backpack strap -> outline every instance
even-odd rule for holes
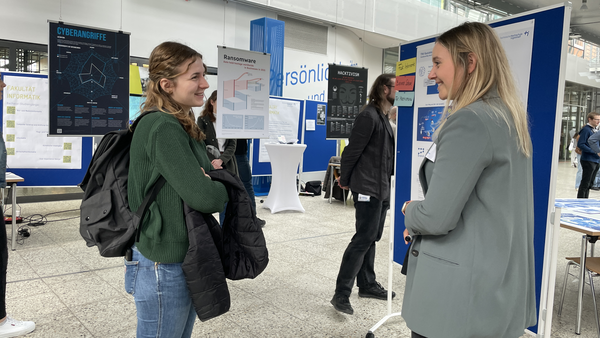
[[[144,199],[142,203],[136,212],[136,214],[139,218],[139,222],[136,226],[136,231],[135,242],[139,242],[141,230],[141,226],[143,223],[143,219],[146,213],[150,206],[155,200],[158,193],[164,185],[166,181],[162,174],[147,194]]]

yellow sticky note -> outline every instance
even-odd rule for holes
[[[414,58],[408,59],[400,61],[397,62],[396,67],[396,76],[404,75],[406,74],[415,73],[416,71],[416,57]]]
[[[131,65],[130,66],[130,94],[133,94],[142,95],[142,88],[139,69],[137,66]]]

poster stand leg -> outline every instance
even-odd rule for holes
[[[392,224],[390,226],[389,241],[388,256],[389,254],[388,265],[388,283],[387,288],[388,292],[387,299],[387,315],[385,316],[378,322],[372,327],[369,330],[365,338],[375,338],[374,332],[389,319],[397,316],[401,315],[401,312],[392,313],[392,296],[391,296],[393,280],[393,266],[394,262],[393,258],[394,250],[394,233],[395,227],[394,223],[395,209],[395,176],[391,176],[390,209],[390,219],[392,220]]]

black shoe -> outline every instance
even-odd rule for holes
[[[337,311],[352,315],[354,311],[349,301],[349,297],[341,295],[334,295],[333,299],[332,297],[331,303]]]
[[[358,293],[360,297],[369,298],[373,298],[383,300],[387,300],[387,290],[384,289],[380,283],[376,282],[375,283],[368,287],[364,288],[359,288],[359,293]],[[392,290],[392,299],[394,298],[396,294]]]
[[[261,228],[265,226],[266,225],[266,221],[261,219],[257,217],[257,226],[258,224]]]
[[[600,187],[591,187],[590,189],[592,190],[599,191],[600,191]]]

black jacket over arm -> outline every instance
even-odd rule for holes
[[[374,197],[382,201],[390,198],[390,179],[394,169],[394,134],[388,119],[379,109],[372,105],[368,105],[356,118],[349,141],[342,154],[341,167],[341,185],[349,187],[354,192]]]

